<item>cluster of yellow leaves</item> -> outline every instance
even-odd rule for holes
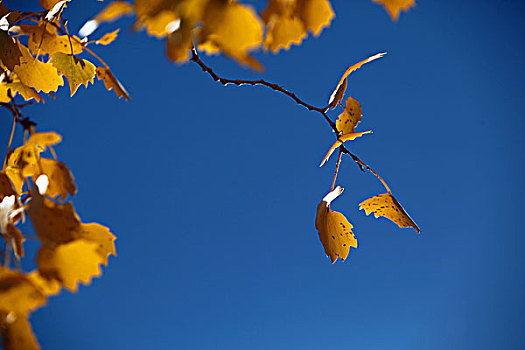
[[[66,27],[60,24],[59,19],[67,1],[55,1],[41,0],[41,5],[47,10],[47,15],[39,19],[37,24],[22,24],[17,11],[10,11],[0,3],[0,16],[2,16],[0,27],[0,102],[9,103],[12,97],[19,95],[26,100],[45,101],[39,93],[48,94],[56,92],[60,86],[64,86],[64,77],[68,82],[72,97],[81,85],[87,86],[94,83],[95,76],[104,81],[107,90],[114,89],[117,96],[129,100],[129,95],[103,61],[101,67],[97,67],[88,60],[78,56],[83,53],[89,53],[94,57],[98,58],[88,46],[91,42],[83,41],[75,35],[69,35]],[[116,39],[118,30],[105,35],[96,42],[102,45],[107,45]]]
[[[330,209],[330,203],[344,191],[338,186],[326,195],[318,205],[315,225],[326,254],[334,264],[338,257],[343,261],[347,258],[351,247],[357,248],[357,241],[352,231],[353,227],[343,214]],[[355,128],[362,120],[362,108],[358,100],[349,95],[344,106],[340,103],[344,97],[348,83],[348,76],[365,64],[385,55],[387,53],[378,53],[347,68],[330,97],[326,110],[339,106],[343,108],[336,121],[337,139],[327,152],[320,165],[321,167],[336,149],[342,146],[344,142],[353,140],[373,131],[355,132]],[[376,218],[382,216],[389,219],[401,227],[412,227],[420,234],[419,228],[392,194],[384,181],[374,172],[368,168],[376,175],[386,188],[387,192],[368,199],[359,204],[359,209],[364,209],[367,216],[373,211]],[[334,185],[341,158],[339,156],[334,179]]]
[[[82,35],[89,35],[100,23],[117,19],[132,12],[136,14],[136,28],[144,28],[149,35],[159,38],[166,38],[166,54],[172,60],[179,63],[188,61],[195,36],[198,49],[209,54],[222,53],[234,59],[239,63],[257,70],[262,69],[262,65],[250,54],[261,48],[277,53],[281,49],[287,49],[293,44],[300,44],[310,30],[316,37],[329,25],[334,16],[329,0],[270,0],[266,9],[259,15],[251,6],[239,3],[235,0],[187,0],[165,1],[135,0],[133,6],[126,2],[120,1],[112,1],[96,16],[85,25],[81,31]]]
[[[15,225],[28,214],[41,245],[37,254],[37,270],[26,274],[4,267],[0,268],[0,319],[4,349],[19,349],[20,344],[27,344],[28,349],[39,349],[27,320],[30,312],[45,303],[48,296],[57,294],[62,287],[74,292],[78,289],[78,282],[89,284],[92,278],[101,275],[100,265],[107,265],[109,255],[116,255],[114,242],[115,238],[108,228],[97,223],[82,223],[69,199],[76,194],[76,187],[73,176],[65,164],[55,159],[42,157],[42,153],[61,141],[61,136],[53,132],[34,133],[20,146],[10,152],[0,176],[0,228],[7,247],[13,250],[17,259],[24,256],[23,248],[24,236]]]

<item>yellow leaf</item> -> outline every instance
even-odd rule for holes
[[[353,133],[357,125],[362,119],[362,111],[361,106],[357,100],[350,96],[349,96],[346,102],[346,106],[343,111],[338,117],[336,124],[337,129],[344,134]]]
[[[359,209],[364,209],[367,216],[368,215],[373,212],[376,218],[382,216],[396,223],[400,228],[407,227],[413,227],[420,234],[420,229],[400,204],[391,193],[385,193],[383,194],[377,195],[366,200],[359,204]]]
[[[46,298],[28,278],[24,274],[8,269],[4,267],[0,267],[0,310],[7,311],[12,311],[18,314],[25,314],[46,303]]]
[[[64,287],[73,292],[77,290],[79,281],[85,284],[89,284],[92,278],[100,276],[102,272],[99,265],[104,262],[104,258],[97,252],[98,244],[94,242],[83,239],[79,239],[68,243],[59,245],[54,248],[47,246],[43,246],[39,251],[37,257],[37,262],[40,272],[44,278],[50,278],[55,279],[61,283]]]
[[[127,2],[121,1],[113,1],[106,6],[99,14],[94,17],[94,21],[95,20],[100,23],[103,22],[107,22],[114,21],[125,15],[130,14],[134,12],[133,6]]]
[[[26,276],[35,286],[38,290],[46,296],[53,296],[59,293],[61,288],[60,283],[53,279],[46,279],[40,274],[38,270],[34,270],[26,275]]]
[[[180,63],[187,61],[189,58],[189,52],[193,45],[193,35],[192,31],[193,25],[189,23],[186,20],[182,20],[179,29],[169,34],[166,43],[166,54],[169,58],[175,62]]]
[[[107,45],[113,42],[117,37],[118,33],[120,30],[120,28],[110,33],[107,33],[97,40],[96,43],[102,45]]]
[[[220,0],[211,0],[204,11],[203,26],[198,35],[199,40],[199,44],[202,44],[201,49],[209,53],[215,53],[213,48],[219,49],[229,56],[230,56],[245,64],[250,63],[249,58],[247,60],[248,52],[257,48],[261,45],[263,31],[261,22],[251,7],[239,4],[235,2],[227,3]]]
[[[58,2],[63,1],[61,0],[39,0],[41,6],[47,10],[51,10]],[[70,0],[65,0],[68,1],[72,1]]]
[[[337,186],[333,191],[326,195],[317,207],[317,213],[315,223],[316,228],[318,231],[321,242],[323,245],[326,255],[330,257],[332,264],[336,261],[338,256],[343,261],[348,257],[350,247],[357,248],[357,240],[351,230],[353,227],[342,213],[330,210],[330,203],[343,192],[343,188]]]
[[[47,175],[49,182],[46,193],[49,197],[55,197],[59,196],[64,199],[67,199],[68,193],[73,196],[75,195],[77,190],[73,176],[65,164],[62,162],[51,159],[44,158],[40,158],[40,164],[42,168],[42,173]]]
[[[105,86],[107,90],[113,89],[116,94],[118,98],[122,97],[126,100],[132,101],[128,93],[124,87],[117,79],[113,74],[108,68],[100,67],[96,67],[96,74],[98,79],[103,81]]]
[[[393,21],[397,21],[399,17],[401,11],[409,11],[407,10],[415,5],[415,0],[372,0],[373,2],[381,4],[386,9]]]
[[[70,89],[70,96],[74,95],[80,85],[84,84],[87,88],[89,82],[94,83],[95,73],[95,66],[90,62],[72,55],[58,52],[51,55],[51,62],[57,70],[59,74],[65,75],[68,81]]]
[[[180,18],[172,11],[168,10],[162,10],[154,16],[144,19],[142,22],[148,34],[156,37],[160,39],[174,31],[169,26],[175,25]]]
[[[292,44],[300,45],[303,40],[306,36],[306,32],[303,23],[296,17],[286,18],[288,17],[275,17],[268,23],[264,46],[265,50],[270,50],[274,53],[278,53],[281,48],[288,50]]]
[[[9,93],[8,95],[8,90],[11,90],[11,96],[13,97],[19,94],[27,101],[33,99],[37,102],[44,102],[41,96],[33,89],[19,82],[14,82],[8,83],[2,82],[0,85],[0,102],[10,102]]]
[[[7,31],[0,30],[0,60],[9,70],[14,71],[15,66],[19,65],[21,60],[22,54],[20,50],[15,42],[9,35]]]
[[[329,102],[329,107],[334,108],[336,107],[338,103],[342,100],[347,84],[346,80],[349,75],[350,74],[358,69],[363,65],[376,59],[383,57],[387,53],[379,53],[372,56],[349,67],[345,72],[341,78],[338,84],[330,97]]]
[[[43,243],[52,245],[57,244],[62,244],[73,241],[78,236],[77,231],[80,225],[80,221],[71,203],[60,204],[45,197],[39,192],[43,190],[39,186],[35,185],[32,194],[32,199],[28,209],[28,213],[31,219],[34,228],[39,238]],[[37,180],[41,178],[46,175],[41,175]]]
[[[320,35],[323,28],[329,25],[334,16],[334,13],[330,4],[329,0],[297,0],[297,4],[299,13],[301,18],[305,25],[305,27],[309,30],[316,36]]]
[[[366,134],[373,133],[371,132],[373,131],[369,130],[367,131],[355,133],[350,133],[341,135],[334,143],[329,150],[323,159],[320,165],[320,167],[324,165],[324,164],[329,158],[333,152],[345,142],[351,140],[353,140]]]
[[[97,223],[89,223],[83,224],[78,228],[78,237],[85,239],[91,242],[97,243],[97,247],[96,252],[101,256],[102,260],[102,264],[107,265],[108,261],[109,255],[113,255],[116,256],[116,251],[114,242],[116,238],[110,231],[109,228],[106,227]]]
[[[22,35],[29,35],[28,42],[28,47],[31,52],[36,55],[52,54],[58,52],[70,54],[72,48],[74,54],[79,54],[84,50],[79,38],[73,35],[71,37],[71,43],[67,36],[68,35],[58,35],[55,28],[51,25],[44,22],[44,24],[36,25],[21,25],[17,26]]]
[[[38,92],[41,91],[48,93],[52,91],[56,92],[59,86],[63,86],[63,80],[51,63],[44,63],[32,56],[27,48],[19,43],[19,48],[22,53],[22,57],[19,65],[14,68],[14,71],[22,83],[27,86],[32,87]]]
[[[28,314],[16,314],[12,312],[0,312],[0,329],[2,336],[2,348],[5,350],[39,350],[41,349],[33,333],[30,322],[28,320]]]

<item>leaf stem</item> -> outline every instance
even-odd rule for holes
[[[18,110],[14,101],[14,99],[11,93],[11,92],[10,88],[8,91],[8,95],[14,107],[12,111],[13,113],[13,119],[11,131],[7,147],[7,149],[3,164],[2,171],[3,172],[4,172],[7,164],[10,148],[13,139],[14,133],[15,128],[18,115]]]
[[[339,148],[339,152],[337,161],[335,171],[331,188],[331,192],[334,190],[338,173],[339,169],[339,166],[341,161],[341,157],[343,152],[341,148]]]

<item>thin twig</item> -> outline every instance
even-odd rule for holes
[[[10,152],[10,147],[13,139],[15,127],[19,112],[13,97],[10,88],[8,91],[8,97],[10,98],[13,105],[13,119],[11,131],[7,147],[7,149],[3,164],[2,171],[4,171],[7,164],[8,157]]]
[[[349,155],[358,165],[361,169],[363,171],[365,170],[362,168],[366,168],[368,170],[378,178],[384,186],[386,190],[390,193],[392,192],[386,183],[377,172],[376,172],[369,166],[360,159],[355,155],[348,150],[347,148],[342,145],[340,147],[340,151]]]
[[[334,176],[333,181],[330,192],[331,192],[334,190],[338,173],[341,160],[341,157],[343,152],[341,148],[339,148],[339,152],[337,161]]]
[[[321,114],[329,124],[332,129],[338,134],[337,128],[334,122],[330,119],[326,113],[328,106],[321,108],[309,104],[299,98],[292,92],[274,83],[268,82],[262,79],[255,80],[233,79],[224,78],[219,76],[208,66],[201,60],[194,46],[192,49],[192,57],[189,59],[200,66],[202,70],[210,75],[214,81],[218,82],[224,86],[228,84],[232,84],[240,86],[245,84],[254,86],[257,85],[262,85],[284,94],[292,98],[296,103],[305,107],[311,111],[315,111]]]

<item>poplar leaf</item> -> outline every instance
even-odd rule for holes
[[[271,20],[267,26],[267,31],[264,43],[264,50],[270,50],[276,54],[281,49],[288,50],[292,44],[300,45],[303,40],[306,36],[306,32],[303,24],[298,17],[289,18],[285,17],[279,17]]]
[[[193,45],[193,40],[192,25],[187,22],[188,21],[183,20],[180,25],[179,29],[169,34],[166,41],[166,54],[168,58],[175,62],[180,63],[187,61],[189,59],[190,51]]]
[[[22,314],[10,312],[4,312],[0,311],[0,331],[2,335],[2,348],[5,350],[39,350],[41,349],[35,337],[30,323],[28,319],[28,314]]]
[[[47,10],[51,10],[56,4],[62,1],[63,0],[39,0],[41,6]],[[70,0],[65,0],[68,1],[72,1]]]
[[[73,176],[68,168],[63,162],[45,158],[40,158],[40,162],[42,173],[47,175],[49,182],[46,193],[49,197],[55,197],[59,196],[65,200],[69,195],[74,196],[77,190]]]
[[[117,96],[119,98],[123,97],[125,101],[126,100],[132,101],[128,93],[122,84],[117,79],[109,69],[102,67],[96,67],[96,74],[98,79],[103,81],[105,86],[108,91],[113,89]]]
[[[96,44],[103,45],[108,45],[114,41],[117,37],[118,34],[120,30],[120,28],[112,32],[104,34],[101,38],[96,41]]]
[[[143,18],[142,23],[146,30],[146,33],[159,39],[173,32],[173,28],[178,20],[180,23],[180,19],[172,10],[162,10],[154,16]]]
[[[312,32],[314,36],[319,36],[323,28],[330,25],[330,23],[334,16],[334,13],[330,4],[329,0],[298,0],[297,3],[299,13],[301,18],[304,23],[306,28]]]
[[[346,105],[343,112],[339,115],[336,124],[337,129],[344,134],[353,133],[357,125],[362,119],[362,111],[360,103],[355,99],[351,96],[349,96],[346,102]]]
[[[71,203],[60,204],[47,198],[39,192],[43,189],[38,188],[37,190],[33,190],[33,195],[28,209],[28,213],[34,228],[40,240],[45,244],[53,245],[66,243],[72,241],[78,236],[76,232],[80,225],[80,221]],[[41,175],[40,178],[46,175]]]
[[[415,0],[372,0],[373,2],[381,4],[386,10],[390,16],[393,21],[398,21],[399,17],[401,11],[408,11],[410,8],[415,6]]]
[[[61,35],[57,34],[56,29],[51,25],[44,22],[43,24],[35,25],[29,25],[25,24],[17,26],[18,29],[22,35],[28,35],[28,47],[31,52],[36,55],[52,54],[58,52],[70,54],[72,49],[74,54],[80,54],[83,50],[83,46],[78,37],[71,35],[71,42],[67,35]]]
[[[113,1],[106,6],[100,13],[93,18],[95,20],[100,23],[103,22],[109,22],[114,21],[122,17],[122,16],[130,14],[134,12],[133,6],[129,3],[122,1]]]
[[[344,134],[339,137],[330,148],[320,164],[320,167],[324,165],[325,162],[329,159],[333,152],[345,142],[351,140],[353,140],[366,134],[372,133],[372,130],[361,132]]]
[[[52,91],[56,92],[59,86],[63,86],[63,80],[51,63],[44,63],[32,56],[27,48],[19,43],[18,46],[22,53],[22,57],[19,65],[14,68],[14,71],[22,83],[27,86],[34,88],[37,92],[41,91],[48,93]]]
[[[59,282],[53,279],[46,279],[40,274],[38,270],[34,270],[26,275],[26,276],[40,292],[46,296],[52,296],[57,295],[60,291],[61,287]]]
[[[400,228],[407,227],[413,227],[420,234],[420,229],[400,204],[391,193],[384,193],[370,198],[364,201],[359,204],[359,210],[364,209],[366,214],[374,213],[375,218],[382,216],[396,223]]]
[[[109,228],[106,227],[97,223],[89,223],[85,224],[81,224],[77,232],[78,237],[82,238],[89,241],[97,244],[96,252],[101,256],[101,263],[106,266],[108,262],[109,255],[117,256],[114,242],[117,238],[110,232]]]
[[[0,83],[0,102],[10,102],[9,93],[8,95],[8,90],[11,90],[11,96],[14,97],[19,94],[27,101],[33,99],[37,102],[44,102],[41,96],[33,89],[19,82],[13,82],[9,83]]]
[[[253,63],[255,62],[253,58],[248,58],[248,52],[257,48],[261,45],[263,32],[262,23],[251,7],[234,2],[229,3],[218,0],[211,0],[208,4],[204,13],[203,24],[198,36],[199,48],[211,55],[212,54],[221,51],[227,55],[234,58],[241,64],[248,64],[257,69],[258,65]]]
[[[102,272],[99,265],[104,262],[104,258],[97,252],[98,244],[94,242],[83,239],[79,239],[74,241],[54,247],[44,246],[39,250],[37,257],[37,262],[39,271],[44,278],[57,280],[66,288],[72,292],[76,292],[78,288],[78,283],[89,284],[92,278],[100,276]]]
[[[19,65],[21,60],[22,54],[18,46],[8,33],[7,31],[0,30],[0,60],[9,70],[14,71],[15,66]]]
[[[58,52],[51,55],[51,62],[58,72],[58,73],[66,76],[70,89],[70,96],[72,97],[75,93],[80,85],[88,86],[89,82],[94,83],[95,73],[95,66],[90,62],[70,54],[66,54]]]
[[[386,53],[379,53],[370,57],[351,66],[346,70],[330,97],[329,102],[329,107],[334,108],[336,107],[338,103],[342,100],[347,84],[347,78],[350,74],[358,69],[363,65],[376,59],[383,57]]]
[[[12,311],[18,314],[25,314],[46,303],[46,298],[28,278],[24,274],[4,267],[0,267],[0,310],[7,311]]]
[[[317,207],[317,213],[315,221],[315,226],[318,231],[320,240],[323,245],[326,255],[330,257],[332,264],[336,261],[338,257],[343,261],[347,258],[351,247],[357,248],[358,243],[352,231],[353,227],[343,214],[330,209],[330,203],[343,192],[343,188],[337,186],[333,191],[326,195]]]

